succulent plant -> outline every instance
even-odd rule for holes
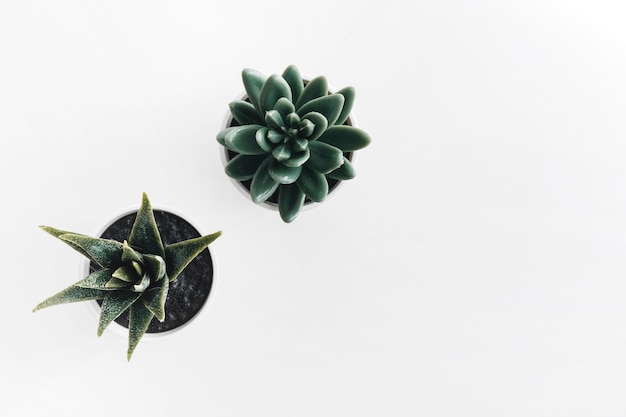
[[[329,192],[329,180],[347,180],[355,177],[355,169],[346,155],[367,146],[371,140],[368,134],[356,127],[345,124],[349,117],[355,98],[355,88],[347,87],[329,94],[327,80],[322,75],[305,82],[296,67],[292,65],[286,68],[282,75],[272,75],[268,77],[252,69],[243,69],[242,77],[247,99],[238,100],[229,104],[232,117],[240,125],[227,127],[218,133],[216,141],[235,154],[225,166],[225,172],[232,178],[239,181],[251,180],[250,187],[251,199],[256,203],[264,202],[278,190],[278,208],[283,222],[292,222],[297,216],[307,197],[313,202],[322,202]]]
[[[98,336],[102,335],[107,326],[124,312],[128,310],[130,315],[127,359],[129,360],[153,318],[162,322],[165,318],[165,304],[170,283],[177,279],[186,266],[212,242],[222,234],[220,232],[167,245],[163,244],[148,197],[144,192],[141,205],[138,211],[128,239],[121,242],[73,233],[41,225],[43,230],[56,237],[88,258],[92,263],[98,266],[95,271],[69,287],[38,304],[33,311],[59,304],[91,300],[102,300],[99,322],[97,332]]]

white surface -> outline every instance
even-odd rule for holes
[[[81,408],[94,404],[89,416],[131,414],[162,416],[197,410],[216,416],[626,416],[626,139],[626,8],[621,1],[387,1],[379,3],[330,1],[302,2],[3,1],[0,6],[0,178],[2,201],[3,335],[0,347],[0,415],[85,415]],[[175,208],[206,233],[224,230],[214,245],[220,262],[219,291],[201,320],[161,342],[140,344],[130,364],[125,361],[126,340],[110,332],[97,339],[95,320],[85,304],[68,305],[30,313],[36,303],[80,278],[81,256],[36,228],[40,223],[87,234],[98,230],[119,209],[138,204],[143,190],[158,204]],[[291,225],[283,225],[277,214],[246,201],[224,174],[215,137],[230,100],[241,91],[240,70],[245,67],[276,74],[293,62],[305,74],[326,75],[335,88],[353,84],[357,92],[355,110],[360,126],[373,136],[373,144],[359,154],[358,176],[325,205],[305,212]]]

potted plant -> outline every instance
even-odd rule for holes
[[[240,183],[249,192],[254,203],[269,202],[276,205],[283,221],[289,223],[296,218],[304,204],[323,201],[339,182],[354,178],[356,173],[351,161],[352,153],[365,147],[371,142],[370,135],[355,126],[351,113],[355,98],[355,88],[347,87],[335,92],[330,92],[326,78],[321,76],[308,80],[303,79],[298,69],[292,64],[280,75],[275,74],[268,77],[252,69],[243,69],[242,76],[246,96],[229,104],[230,114],[224,127],[217,135],[217,140],[225,149],[225,173]]]
[[[100,312],[97,334],[101,335],[113,320],[128,328],[128,342],[127,359],[129,360],[143,335],[153,327],[159,332],[183,325],[195,315],[208,296],[213,278],[212,260],[207,246],[220,236],[221,232],[202,236],[186,221],[175,214],[165,211],[154,211],[145,192],[139,210],[120,217],[106,229],[101,237],[95,238],[42,225],[43,230],[56,237],[89,259],[90,274],[69,287],[38,304],[33,311],[58,304],[83,301],[98,300]],[[119,240],[107,238],[113,235],[122,236]]]

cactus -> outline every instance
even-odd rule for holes
[[[226,174],[237,181],[251,180],[250,192],[253,203],[264,202],[278,191],[278,208],[282,220],[287,223],[292,222],[297,216],[307,197],[314,202],[323,202],[329,191],[329,180],[347,180],[355,177],[355,169],[346,155],[351,152],[364,148],[372,141],[367,133],[353,126],[344,124],[348,120],[354,102],[355,92],[352,87],[346,87],[334,93],[329,93],[327,79],[321,75],[305,83],[296,67],[291,65],[280,75],[265,76],[253,69],[244,69],[241,74],[248,99],[231,102],[229,106],[232,117],[240,125],[227,127],[218,133],[217,140],[222,146],[236,154],[225,166]]]
[[[32,311],[59,304],[91,300],[102,300],[101,309],[97,332],[98,336],[102,335],[107,326],[124,312],[128,310],[130,315],[127,359],[129,360],[153,318],[162,322],[165,318],[165,303],[168,293],[169,283],[177,279],[186,266],[212,242],[222,234],[220,232],[167,245],[163,244],[148,197],[144,192],[141,205],[138,211],[128,239],[122,242],[92,237],[41,225],[43,230],[56,237],[85,256],[94,264],[98,266],[95,271],[69,287],[38,304]]]

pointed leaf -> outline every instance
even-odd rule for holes
[[[309,143],[310,157],[306,162],[306,166],[320,173],[325,174],[337,169],[343,162],[343,154],[340,149],[323,142],[316,141]]]
[[[145,333],[154,315],[151,311],[147,309],[143,303],[133,303],[130,308],[129,331],[129,341],[127,353],[127,360],[130,361],[133,353],[142,337]]]
[[[141,205],[135,219],[128,241],[130,245],[139,248],[142,252],[162,256],[163,258],[164,250],[162,240],[155,219],[151,204],[146,193],[143,193]]]
[[[302,170],[302,166],[293,167],[289,167],[280,162],[274,160],[270,165],[269,169],[269,173],[273,179],[281,184],[290,184],[295,182],[299,176]]]
[[[273,194],[280,184],[273,179],[269,173],[269,166],[274,159],[270,154],[260,165],[251,182],[250,191],[253,202],[257,204],[266,200]]]
[[[324,175],[312,170],[306,166],[304,166],[300,176],[296,183],[299,186],[303,193],[313,201],[320,202],[324,200],[328,193],[328,184]]]
[[[101,290],[106,290],[105,284],[111,279],[115,269],[111,268],[105,268],[96,271],[90,274],[86,277],[79,281],[74,284],[74,286]]]
[[[166,254],[165,261],[166,259],[167,272],[170,281],[175,280],[188,264],[203,250],[212,242],[221,235],[221,231],[220,231],[209,235],[208,235],[168,245],[165,250]]]
[[[302,117],[303,121],[304,120],[310,121],[313,125],[313,129],[307,138],[309,141],[313,141],[317,139],[325,132],[328,127],[328,122],[325,116],[320,113],[316,112],[309,112]]]
[[[320,113],[327,119],[329,126],[332,126],[338,118],[341,113],[345,100],[343,95],[337,94],[333,94],[321,97],[320,97],[303,104],[297,111],[298,114],[302,116],[312,111]]]
[[[289,85],[291,90],[292,96],[292,101],[297,102],[304,88],[304,84],[301,76],[299,71],[295,65],[291,65],[286,68],[282,75],[282,76],[286,81]]]
[[[111,276],[117,279],[128,283],[132,283],[136,282],[139,277],[137,273],[133,267],[129,265],[125,265],[116,269]]]
[[[105,296],[101,306],[101,310],[97,334],[100,337],[108,325],[118,317],[123,312],[129,308],[129,306],[137,300],[141,294],[130,291],[119,290],[119,291],[110,292]]]
[[[122,262],[126,263],[131,262],[139,262],[139,263],[143,262],[142,255],[138,253],[127,244],[129,243],[125,240],[123,243],[122,260]]]
[[[113,267],[119,265],[121,262],[122,250],[122,244],[112,240],[88,237],[90,236],[71,234],[62,234],[59,238],[75,246],[79,247],[86,253],[88,258],[103,267]]]
[[[161,280],[154,286],[147,290],[141,298],[141,300],[146,308],[162,323],[165,319],[165,304],[169,288],[169,280]]]
[[[102,299],[108,292],[96,289],[71,286],[69,287],[38,304],[33,310],[33,312],[51,306],[60,304],[78,302],[82,301]]]
[[[343,95],[345,100],[341,113],[337,119],[334,124],[337,125],[343,125],[347,120],[352,110],[356,95],[354,87],[346,87],[336,92],[336,94]]]
[[[256,141],[256,132],[264,126],[258,125],[247,125],[245,126],[239,126],[232,129],[226,134],[224,139],[226,148],[241,154],[254,155],[262,154],[266,153],[258,144]]]
[[[285,127],[285,123],[279,111],[273,109],[267,111],[265,115],[265,122],[268,127],[273,129],[280,130]]]
[[[351,126],[344,125],[340,126],[330,126],[318,140],[319,142],[323,142],[339,148],[344,152],[350,152],[362,149],[369,145],[371,142],[370,136],[364,131],[358,128]]]
[[[129,289],[130,285],[130,283],[126,281],[122,280],[118,278],[112,277],[105,285],[105,289],[112,291],[112,290]]]
[[[327,80],[324,76],[320,76],[313,79],[307,83],[301,95],[296,102],[296,108],[299,114],[304,114],[299,111],[301,107],[312,100],[328,95],[328,84]]]
[[[259,108],[263,114],[268,111],[273,109],[279,99],[283,97],[291,101],[292,100],[291,89],[289,85],[281,76],[274,74],[267,78],[262,87],[260,92],[259,103]]]
[[[41,229],[62,241],[72,248],[91,260],[95,262],[83,248],[72,243],[73,242],[66,241],[60,238],[61,235],[68,234],[78,235],[85,236],[80,234],[62,230],[47,226],[39,226]]]
[[[254,107],[258,110],[260,115],[265,114],[260,109],[259,100],[261,89],[266,79],[264,75],[257,71],[252,69],[244,69],[242,72],[242,78],[245,90],[247,95]]]
[[[348,180],[353,178],[356,176],[356,172],[352,164],[348,159],[344,157],[344,162],[339,168],[325,175],[328,176],[326,177],[338,180]]]
[[[291,184],[287,185],[284,185],[280,187],[278,202],[279,212],[282,219],[285,223],[290,223],[296,218],[304,203],[305,195],[296,184]]]
[[[291,156],[291,150],[289,145],[285,143],[283,143],[272,150],[272,154],[275,159],[281,162],[286,160],[290,158]]]
[[[158,281],[163,278],[166,274],[166,267],[164,259],[159,256],[151,255],[145,255],[144,257],[145,265],[149,273],[154,277],[156,281]]]
[[[233,117],[238,123],[242,125],[255,124],[262,124],[263,120],[258,111],[251,102],[243,101],[243,100],[239,100],[230,103],[229,105],[230,111]]]
[[[228,176],[239,181],[244,181],[252,178],[258,169],[260,165],[265,159],[267,155],[244,155],[240,154],[231,159],[225,166],[225,171]]]

